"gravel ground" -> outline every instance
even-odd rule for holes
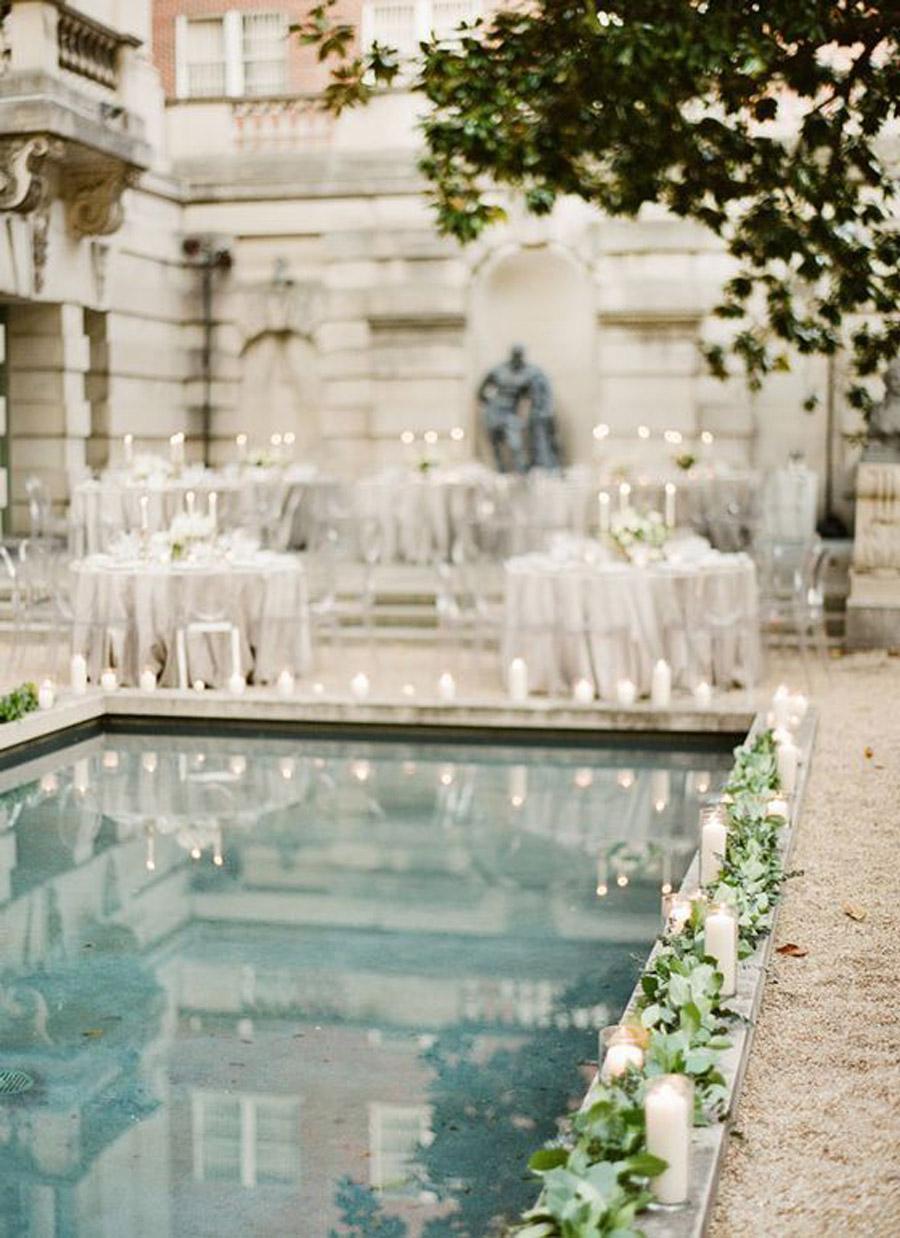
[[[738,1137],[730,1140],[710,1235],[714,1238],[844,1238],[851,1235],[879,1238],[900,1234],[900,1025],[896,1006],[900,983],[898,851],[900,815],[900,660],[881,654],[861,654],[834,661],[827,682],[817,682],[812,696],[820,712],[819,734],[791,867],[803,872],[788,883],[776,933],[776,945],[794,943],[809,951],[804,958],[774,955],[736,1123]],[[844,906],[866,916],[858,921],[847,916]]]

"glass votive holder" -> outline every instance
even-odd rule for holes
[[[706,908],[704,918],[704,953],[715,961],[717,969],[723,977],[720,996],[734,996],[737,987],[739,929],[737,909],[732,903],[709,903]]]
[[[691,1146],[694,1106],[693,1083],[689,1077],[681,1074],[666,1074],[648,1080],[644,1101],[646,1149],[649,1153],[667,1162],[667,1168],[659,1175],[651,1179],[650,1187],[657,1204],[673,1207],[685,1204],[689,1198],[690,1182]]]
[[[601,1029],[599,1036],[599,1052],[601,1060],[600,1079],[607,1083],[621,1076],[631,1069],[638,1070],[643,1069],[645,1052],[649,1039],[649,1032],[638,1024],[617,1024]]]

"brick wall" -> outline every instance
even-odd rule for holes
[[[193,18],[221,15],[230,10],[285,13],[291,23],[299,21],[311,7],[310,0],[153,0],[153,58],[160,71],[166,98],[175,97],[175,23],[178,16]],[[290,93],[307,93],[320,89],[327,81],[328,71],[317,62],[315,49],[303,47],[293,34],[290,39],[288,82]],[[335,17],[359,27],[363,0],[341,0],[335,11]]]

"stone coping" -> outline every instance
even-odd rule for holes
[[[50,710],[37,710],[20,720],[0,725],[0,754],[61,734],[70,728],[118,717],[159,721],[172,720],[213,723],[342,727],[447,729],[529,733],[555,732],[588,735],[607,732],[688,736],[745,735],[754,717],[751,707],[724,699],[706,709],[692,708],[689,702],[676,701],[671,710],[658,710],[645,701],[626,708],[597,703],[578,707],[567,698],[531,698],[521,705],[495,698],[465,698],[446,703],[425,695],[417,700],[373,696],[360,702],[343,695],[297,693],[287,700],[271,689],[249,689],[239,697],[224,691],[163,689],[148,693],[127,687],[109,692],[93,688],[80,697],[64,690]]]

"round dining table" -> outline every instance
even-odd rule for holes
[[[195,560],[173,561],[94,555],[73,563],[73,649],[86,657],[91,680],[97,682],[104,668],[115,668],[119,684],[137,685],[144,670],[152,671],[161,686],[184,686],[199,679],[212,688],[225,686],[236,672],[256,684],[272,684],[283,669],[302,675],[311,665],[311,635],[306,571],[296,557],[269,551],[247,551],[243,556],[214,554]]]
[[[722,689],[751,686],[757,678],[760,660],[756,574],[753,561],[743,553],[720,553],[706,546],[685,555],[639,565],[615,557],[605,546],[597,543],[564,553],[533,553],[515,557],[505,563],[505,601],[501,649],[505,668],[516,656],[526,661],[529,689],[554,694],[571,692],[578,679],[588,679],[600,699],[616,700],[619,681],[632,680],[640,696],[649,694],[654,664],[662,658],[669,663],[675,688],[693,689],[703,681]]]

